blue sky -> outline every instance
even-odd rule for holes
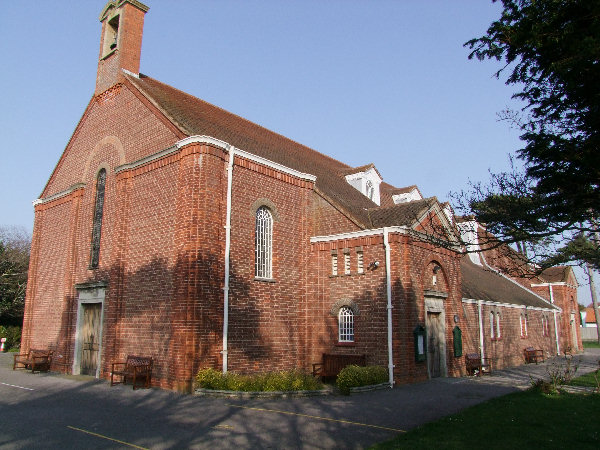
[[[146,0],[150,10],[146,16],[140,71],[353,166],[374,163],[386,182],[399,187],[417,184],[424,196],[448,200],[448,193],[466,188],[468,181],[486,181],[489,169],[500,172],[508,167],[508,154],[521,146],[517,132],[496,118],[499,110],[519,107],[510,97],[514,90],[492,76],[500,66],[493,62],[468,61],[464,41],[482,35],[500,12],[500,5],[484,0],[318,0]],[[105,0],[12,2],[3,0],[0,18],[0,46],[3,63],[0,80],[4,89],[0,117],[2,139],[0,173],[0,225],[20,225],[31,231],[33,222],[32,201],[39,196],[94,91],[100,36],[99,16]],[[587,302],[584,290],[580,292],[580,301]]]

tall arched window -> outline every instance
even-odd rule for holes
[[[272,235],[273,217],[269,209],[263,206],[259,208],[256,213],[255,253],[255,276],[259,278],[272,278]]]
[[[492,312],[489,313],[490,325],[490,335],[491,339],[495,339],[496,335],[495,334],[495,326],[494,313]]]
[[[106,169],[101,169],[97,176],[96,195],[93,221],[91,247],[90,268],[97,268],[99,263],[102,221],[105,194],[106,174]]]
[[[527,329],[527,317],[525,314],[521,314],[520,317],[520,325],[521,337],[527,337],[528,332]]]
[[[500,339],[502,336],[500,322],[501,317],[499,312],[496,312],[496,339]]]
[[[354,314],[352,310],[348,307],[343,307],[339,309],[338,318],[339,342],[354,342]]]

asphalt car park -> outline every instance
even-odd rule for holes
[[[131,386],[118,385],[111,388],[108,382],[92,378],[66,376],[53,373],[33,373],[23,370],[12,371],[12,354],[0,354],[0,447],[10,449],[33,448],[84,448],[88,449],[129,448],[363,448],[388,439],[409,429],[494,397],[528,387],[531,377],[543,377],[551,361],[537,365],[533,364],[496,372],[490,376],[461,378],[441,378],[394,388],[345,396],[331,395],[322,397],[255,399],[212,398],[194,395],[187,395],[156,389],[131,390]],[[593,349],[578,357],[579,371],[583,373],[597,369],[600,350]]]

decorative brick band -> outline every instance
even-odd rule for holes
[[[102,104],[113,99],[117,97],[121,90],[123,85],[122,83],[118,83],[106,90],[99,94],[95,96],[95,100],[98,104]]]

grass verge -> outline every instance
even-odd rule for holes
[[[583,347],[586,348],[600,348],[600,344],[596,341],[583,341]]]
[[[600,429],[597,417],[600,406],[600,395],[584,395],[574,394],[546,395],[535,389],[531,389],[527,391],[506,395],[467,409],[459,413],[422,426],[403,434],[392,440],[371,447],[375,449],[451,449],[481,447],[488,449],[527,448],[561,448],[596,449],[600,448]]]

